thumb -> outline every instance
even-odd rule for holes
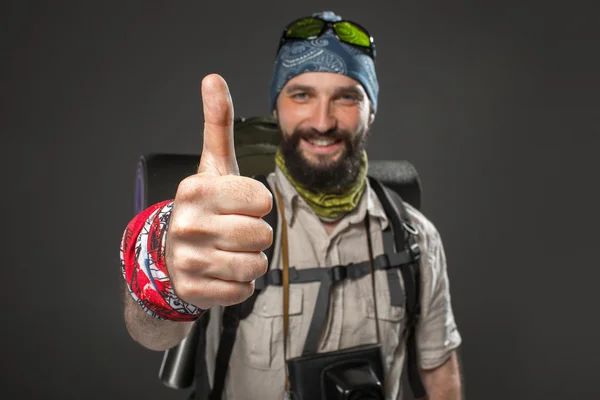
[[[213,175],[240,175],[235,153],[233,130],[233,105],[228,86],[224,79],[216,74],[210,74],[203,79],[201,88],[204,117],[203,147],[198,172]]]

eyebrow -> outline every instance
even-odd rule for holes
[[[349,86],[345,87],[337,88],[336,93],[341,94],[353,94],[358,96],[362,96],[362,91],[357,88],[359,87],[353,86]]]
[[[313,91],[314,89],[313,87],[306,85],[295,84],[288,87],[285,90],[287,94],[298,91]]]
[[[337,88],[335,91],[336,94],[354,94],[360,96],[362,95],[362,93],[357,86],[351,85],[353,86],[346,86]],[[294,84],[286,88],[285,92],[289,94],[293,92],[300,91],[310,92],[315,90],[314,87],[308,85]]]

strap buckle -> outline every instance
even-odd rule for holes
[[[282,271],[278,269],[273,269],[268,272],[269,276],[268,282],[272,285],[278,286],[282,286],[283,284],[283,280]]]
[[[414,243],[409,246],[409,251],[412,259],[415,260],[415,261],[420,259],[421,255],[421,251],[420,247],[418,243]]]
[[[330,276],[332,280],[333,283],[338,282],[343,280],[346,279],[347,275],[347,268],[344,266],[337,265],[339,266],[331,267],[330,270]]]
[[[403,221],[402,223],[402,227],[409,233],[414,236],[416,236],[420,233],[419,232],[413,225],[406,221]]]

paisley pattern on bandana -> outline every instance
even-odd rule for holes
[[[294,42],[289,46],[283,48],[279,55],[279,61],[284,73],[278,75],[275,85],[279,93],[287,81],[293,77],[306,72],[332,72],[346,75],[348,71],[345,61],[341,56],[330,50],[326,47],[329,42],[327,39],[318,39],[311,42],[305,41]]]
[[[307,72],[328,72],[341,74],[352,78],[361,83],[372,103],[374,111],[376,111],[379,88],[373,59],[359,49],[345,43],[340,42],[330,29],[317,39],[299,41],[295,40],[289,41],[284,44],[277,55],[274,66],[270,87],[270,110],[274,109],[278,95],[288,81],[294,77]],[[314,15],[333,21],[342,19],[331,12],[325,12]]]

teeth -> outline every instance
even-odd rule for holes
[[[311,140],[309,141],[312,145],[325,147],[323,146],[328,146],[334,143],[334,141],[333,140],[323,139],[318,139],[316,140]]]

